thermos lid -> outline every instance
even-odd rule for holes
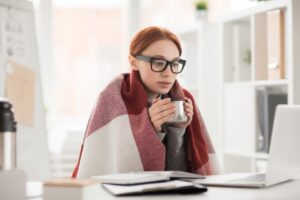
[[[8,100],[1,98],[0,99],[0,133],[7,132],[16,132],[16,123],[14,119],[14,114],[12,110],[12,105]]]

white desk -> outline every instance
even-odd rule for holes
[[[281,184],[267,188],[259,189],[238,188],[212,187],[208,187],[208,191],[203,193],[198,194],[184,195],[177,194],[167,195],[146,195],[123,197],[117,197],[113,196],[102,188],[101,189],[95,200],[103,200],[124,199],[129,200],[134,199],[134,200],[138,199],[145,200],[151,199],[174,200],[182,200],[183,198],[186,200],[216,200],[220,199],[222,200],[226,199],[247,200],[293,200],[300,200],[300,179],[291,181]],[[34,190],[35,194],[41,194],[41,190],[42,188],[40,183],[35,183],[30,187]],[[42,197],[36,197],[34,198],[28,198],[28,200],[42,200]]]

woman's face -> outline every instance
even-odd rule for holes
[[[176,79],[177,75],[171,71],[170,64],[163,72],[155,72],[151,70],[151,63],[147,62],[135,59],[136,58],[131,58],[131,65],[133,70],[139,71],[141,79],[148,93],[148,96],[151,100],[161,94],[165,94],[169,92],[173,85]],[[165,60],[172,61],[179,59],[179,51],[176,45],[170,40],[165,39],[163,40],[159,40],[153,43],[145,49],[142,53],[142,55],[150,57],[160,58]]]

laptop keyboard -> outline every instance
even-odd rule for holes
[[[256,175],[251,175],[251,176],[239,179],[231,180],[233,182],[240,181],[238,182],[242,181],[245,182],[243,181],[248,182],[261,182],[265,181],[265,174],[254,174]]]

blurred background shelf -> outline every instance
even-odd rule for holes
[[[225,172],[251,172],[264,171],[268,160],[269,142],[271,137],[274,114],[277,104],[300,104],[300,69],[299,71],[300,60],[296,53],[300,46],[300,42],[295,36],[300,33],[300,25],[296,21],[300,13],[300,1],[292,0],[285,1],[279,0],[277,1],[269,1],[257,4],[257,6],[224,17],[221,24],[222,28],[222,90],[223,113],[222,116],[222,127],[224,154],[224,168]],[[276,69],[282,76],[272,77],[274,56],[276,63]]]

